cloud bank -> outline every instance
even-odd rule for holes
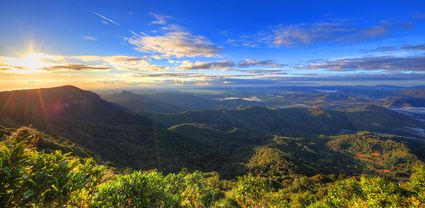
[[[425,72],[425,56],[411,56],[405,57],[385,56],[369,57],[351,58],[347,58],[332,60],[325,60],[306,64],[297,66],[297,68],[316,69],[324,69],[336,71],[364,70],[375,70],[398,71],[420,71]]]
[[[367,41],[389,37],[396,34],[397,32],[409,30],[414,25],[407,23],[397,23],[389,21],[384,21],[371,25],[356,25],[350,21],[329,21],[327,22],[306,23],[294,24],[282,24],[273,26],[252,35],[244,35],[235,39],[230,39],[227,41],[230,45],[237,46],[256,47],[263,46],[282,47],[280,46],[289,47],[323,43],[349,43]]]

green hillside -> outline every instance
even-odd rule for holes
[[[416,158],[405,144],[392,140],[394,138],[390,136],[387,137],[374,135],[368,132],[360,132],[356,134],[342,135],[333,137],[327,144],[333,150],[351,155],[361,162],[362,166],[363,172],[374,174],[374,173],[402,177],[409,175],[412,168],[419,160]]]
[[[253,107],[230,110],[215,110],[187,111],[182,113],[141,115],[132,113],[102,99],[95,94],[71,86],[56,88],[0,93],[3,112],[0,116],[0,207],[220,207],[351,207],[357,205],[364,207],[415,207],[423,205],[424,141],[407,127],[424,128],[422,123],[402,114],[377,106],[371,106],[334,110],[314,108],[295,108],[273,109],[262,107]],[[27,108],[25,99],[34,106]],[[382,133],[400,134],[404,136],[391,135]],[[31,127],[21,127],[32,123]]]
[[[33,144],[38,150],[46,152],[51,153],[57,150],[59,150],[65,153],[71,153],[74,155],[81,157],[97,157],[95,155],[83,147],[65,138],[56,136],[52,136],[38,131],[32,128],[28,127],[19,128],[19,132],[14,128],[7,128],[1,125],[0,126],[0,141],[4,140],[8,137],[27,137],[29,136],[34,137],[34,142]]]
[[[40,137],[37,131],[26,128],[21,128],[6,137],[4,141],[0,142],[0,207],[165,207],[267,207],[423,207],[425,203],[425,165],[419,165],[411,169],[412,173],[406,182],[394,182],[382,176],[372,176],[348,177],[341,175],[316,175],[311,177],[300,175],[290,175],[283,177],[269,177],[262,174],[255,175],[249,174],[230,180],[223,180],[218,173],[212,172],[207,173],[198,171],[190,172],[184,170],[178,173],[164,174],[155,170],[147,171],[115,171],[109,167],[100,165],[90,158],[81,158],[55,151],[50,153],[37,150],[36,145]],[[274,156],[263,164],[276,164],[278,168],[269,168],[268,171],[278,171],[289,163],[278,163],[278,158],[284,156],[284,152],[280,153],[276,150],[270,152],[271,146],[256,152],[261,155],[265,153]],[[336,141],[336,147],[340,147],[344,142],[349,142],[352,136],[341,136],[330,142]],[[368,148],[357,145],[347,146],[343,145],[343,151],[351,152]],[[275,144],[280,145],[289,142],[294,139],[279,137],[274,139]],[[394,146],[387,143],[384,147],[394,150]]]
[[[12,123],[15,127],[30,125],[51,135],[55,135],[59,138],[63,137],[98,156],[101,160],[112,162],[116,167],[149,168],[157,168],[164,171],[177,171],[183,167],[192,168],[190,161],[190,155],[191,149],[195,149],[198,144],[189,139],[180,137],[159,126],[155,126],[150,119],[129,112],[100,98],[97,94],[71,86],[52,88],[14,91],[6,92],[0,92],[0,107],[2,111],[0,124],[7,124]]]
[[[360,169],[358,158],[343,151],[327,148],[326,139],[318,139],[319,134],[338,135],[342,132],[356,132],[360,130],[369,130],[379,132],[410,134],[403,126],[419,126],[423,124],[401,114],[376,106],[344,110],[331,110],[299,108],[272,109],[261,107],[253,107],[234,110],[216,110],[194,111],[172,114],[150,114],[151,118],[131,113],[102,99],[96,94],[70,86],[34,90],[25,90],[0,93],[1,104],[6,113],[2,114],[0,124],[7,126],[17,127],[31,123],[33,127],[53,136],[45,136],[40,145],[44,145],[46,149],[60,149],[65,152],[74,152],[81,156],[93,156],[102,161],[109,162],[116,167],[128,167],[136,169],[156,169],[166,172],[176,172],[183,168],[190,170],[217,171],[225,178],[234,178],[250,171],[263,170],[261,155],[269,154],[276,158],[270,161],[289,168],[278,168],[278,173],[294,173],[308,175],[319,173],[344,173],[354,175],[372,170]],[[406,146],[422,159],[420,146],[409,141]],[[277,144],[274,139],[276,135],[289,139]],[[27,102],[33,103],[31,110],[25,111]],[[411,158],[408,153],[405,158]]]
[[[399,137],[381,135],[365,132],[337,136],[301,137],[296,138],[276,135],[270,136],[257,137],[237,129],[230,131],[219,130],[204,124],[183,124],[170,127],[173,132],[183,136],[188,137],[201,144],[193,155],[192,162],[197,164],[198,169],[206,171],[217,171],[226,178],[249,172],[270,177],[280,177],[295,174],[299,174],[312,176],[318,173],[325,174],[335,174],[358,175],[364,173],[382,175],[393,178],[404,178],[409,175],[412,167],[421,162],[403,141],[397,141]],[[372,155],[368,161],[361,155]],[[349,149],[343,148],[352,147]]]
[[[326,145],[326,140],[317,138],[315,139],[297,138],[277,136],[274,136],[271,142],[261,146],[256,147],[255,154],[251,157],[246,165],[252,174],[260,174],[266,176],[281,177],[296,174],[308,175],[312,176],[319,173],[324,174],[337,174],[344,173],[348,175],[356,175],[361,173],[360,168],[361,164],[354,158],[346,154],[329,149]]]
[[[165,126],[169,126],[184,123],[195,123],[213,125],[223,129],[227,129],[236,128],[249,130],[261,134],[280,134],[298,136],[304,136],[324,134],[338,134],[342,132],[371,131],[418,136],[406,127],[414,127],[425,128],[423,123],[413,119],[405,115],[377,106],[365,106],[367,107],[343,110],[329,110],[319,109],[297,108],[272,109],[261,107],[252,107],[234,110],[216,110],[194,111],[172,114],[155,114],[151,118],[154,122],[158,122]]]

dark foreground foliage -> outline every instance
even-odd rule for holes
[[[34,147],[39,137],[39,133],[31,128],[21,128],[6,138],[0,145],[0,207],[375,207],[425,207],[425,165],[417,166],[407,181],[399,182],[376,176],[345,177],[334,175],[318,175],[310,177],[292,174],[271,177],[264,174],[253,175],[249,174],[239,177],[235,180],[221,180],[219,173],[189,172],[184,170],[179,173],[164,174],[155,170],[147,171],[127,171],[127,173],[119,173],[105,166],[97,164],[93,159],[76,157],[56,151],[47,153],[38,150]]]

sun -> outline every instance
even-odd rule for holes
[[[12,68],[9,72],[18,73],[30,74],[35,73],[44,73],[48,72],[44,69],[55,64],[55,62],[62,60],[62,57],[41,53],[31,52],[29,52],[21,56],[15,57],[5,57],[3,61],[9,66]]]
[[[46,66],[46,63],[43,62],[43,54],[39,53],[32,53],[25,56],[18,58],[17,59],[18,63],[15,64],[18,65],[19,65],[29,69],[37,69],[42,68]]]

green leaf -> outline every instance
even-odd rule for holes
[[[32,190],[27,190],[23,195],[24,199],[27,199],[33,196],[34,194],[35,196],[35,192]]]

